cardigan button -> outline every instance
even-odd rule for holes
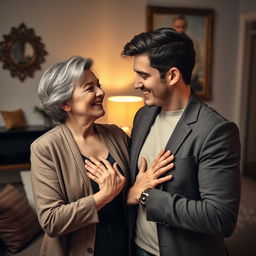
[[[88,248],[87,249],[88,253],[92,254],[93,253],[93,249],[90,247]]]

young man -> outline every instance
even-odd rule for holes
[[[134,70],[136,74],[135,89],[140,89],[143,94],[146,106],[140,109],[134,118],[134,125],[131,137],[131,188],[128,195],[128,202],[131,206],[130,221],[131,235],[130,239],[132,247],[131,255],[192,256],[222,256],[227,255],[224,243],[224,237],[229,236],[233,233],[236,223],[239,205],[240,193],[240,174],[239,170],[240,152],[239,132],[235,124],[227,120],[200,100],[193,92],[190,86],[191,76],[195,61],[195,53],[192,42],[185,34],[179,33],[170,28],[162,28],[137,35],[128,43],[124,47],[122,56],[134,56]],[[171,179],[154,188],[149,186],[145,191],[139,180],[138,170],[140,165],[139,159],[143,157],[150,163],[158,151],[163,148],[170,151],[175,155],[174,168],[164,175],[173,175]]]

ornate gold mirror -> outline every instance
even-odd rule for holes
[[[0,59],[3,63],[3,68],[9,70],[12,77],[18,77],[22,81],[24,81],[26,77],[33,77],[35,71],[41,69],[40,65],[45,61],[45,56],[47,53],[44,45],[41,41],[40,37],[36,36],[34,31],[32,28],[28,29],[23,22],[18,28],[12,27],[10,33],[3,36],[5,40],[0,42]]]

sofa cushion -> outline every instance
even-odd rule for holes
[[[26,128],[27,126],[27,124],[24,115],[23,111],[20,109],[13,111],[0,111],[2,115],[5,122],[5,126],[7,130],[15,128]]]
[[[39,224],[35,213],[29,205],[27,200],[24,195],[17,190],[13,185],[7,184],[4,188],[0,193],[0,238],[4,244],[7,250],[13,253],[19,252],[21,250],[42,230]]]

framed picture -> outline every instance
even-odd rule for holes
[[[168,7],[147,6],[147,30],[163,27],[171,27],[175,29],[179,32],[183,32],[187,34],[193,41],[194,47],[196,53],[196,57],[195,66],[192,73],[191,86],[194,90],[202,99],[207,100],[211,100],[211,88],[212,66],[212,47],[213,25],[214,14],[213,10],[207,9],[176,8]]]

